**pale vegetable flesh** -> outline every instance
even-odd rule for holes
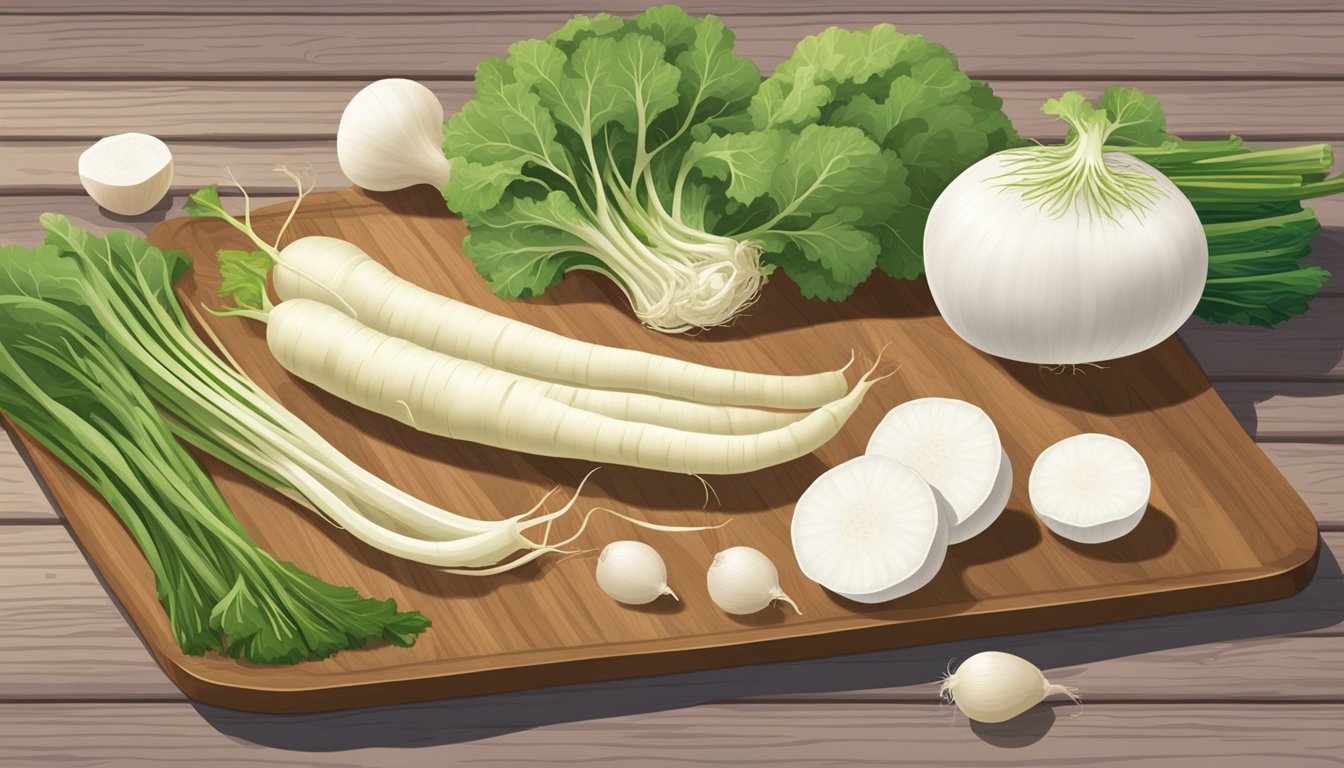
[[[948,519],[941,513],[930,487],[912,470],[884,455],[863,455],[824,472],[804,493],[795,507],[790,533],[798,566],[807,577],[839,595],[861,603],[878,603],[894,599],[923,587],[936,575],[945,557],[948,539]]]
[[[1034,511],[1049,528],[1060,536],[1082,543],[1101,543],[1124,536],[1139,524],[1148,506],[1151,489],[1151,478],[1146,462],[1136,450],[1123,440],[1107,435],[1089,433],[1067,438],[1049,447],[1038,457],[1029,478],[1029,494]]]

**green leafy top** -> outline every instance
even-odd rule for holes
[[[443,149],[453,168],[444,198],[471,225],[466,250],[494,291],[509,297],[535,296],[573,268],[604,271],[624,289],[642,320],[665,331],[721,322],[750,301],[765,274],[778,266],[810,296],[835,300],[845,298],[880,261],[894,275],[917,276],[923,219],[937,194],[959,171],[986,154],[1019,141],[986,84],[967,79],[947,50],[884,25],[857,32],[832,30],[801,42],[793,56],[762,83],[755,64],[733,53],[734,36],[717,17],[693,18],[675,6],[660,6],[628,20],[605,14],[574,19],[545,39],[516,42],[506,58],[486,59],[476,71],[476,95],[445,125]]]

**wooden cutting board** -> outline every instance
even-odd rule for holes
[[[115,517],[83,483],[25,436],[37,468],[94,563],[171,679],[193,698],[224,707],[261,711],[312,711],[499,692],[551,685],[856,652],[965,638],[1089,624],[1284,597],[1303,587],[1314,570],[1318,539],[1313,517],[1300,498],[1235,421],[1179,339],[1083,375],[1062,375],[985,356],[959,340],[938,316],[925,285],[874,276],[844,305],[805,301],[787,280],[778,280],[734,327],[670,338],[641,328],[614,287],[593,276],[573,275],[538,300],[508,303],[490,294],[460,250],[465,228],[427,187],[383,196],[351,190],[311,196],[290,228],[290,237],[321,234],[348,239],[405,277],[439,292],[577,338],[747,370],[799,373],[838,367],[855,351],[868,360],[885,344],[900,374],[878,385],[840,435],[811,456],[749,475],[711,479],[717,500],[695,478],[620,467],[603,468],[587,486],[580,507],[602,505],[665,524],[731,524],[703,533],[661,534],[597,515],[581,543],[595,551],[565,559],[554,556],[505,575],[482,578],[454,576],[385,555],[213,462],[206,462],[236,512],[264,547],[323,578],[424,612],[434,623],[413,648],[371,647],[289,667],[255,667],[217,656],[184,657],[172,639],[146,563]],[[982,406],[996,422],[1015,471],[1012,500],[1002,517],[978,538],[952,547],[938,578],[920,591],[887,604],[866,607],[834,596],[801,576],[790,550],[789,523],[793,502],[822,471],[862,452],[871,431],[889,407],[923,396],[958,397]],[[417,495],[464,514],[493,518],[519,514],[557,483],[569,490],[592,466],[580,461],[541,458],[430,436],[354,407],[290,377],[269,357],[261,325],[241,318],[210,318],[210,326],[250,375],[356,461]],[[1058,439],[1086,431],[1109,433],[1131,441],[1153,470],[1152,504],[1137,531],[1113,543],[1087,546],[1062,541],[1041,526],[1031,512],[1025,488],[1034,457]],[[775,608],[750,617],[727,616],[709,601],[704,574],[715,552],[740,543],[770,555],[803,616]],[[644,540],[664,554],[671,585],[681,597],[640,608],[621,607],[598,590],[593,575],[597,547],[623,537]],[[188,250],[197,267],[179,286],[184,301],[217,306],[216,249],[248,247],[224,222],[179,218],[154,229],[154,244]],[[278,206],[254,217],[263,236],[273,236],[286,209]],[[580,516],[572,515],[557,533],[573,530]]]

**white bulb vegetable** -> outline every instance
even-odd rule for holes
[[[709,594],[713,602],[727,613],[738,615],[754,614],[764,609],[776,600],[786,603],[801,615],[801,610],[783,591],[779,584],[777,568],[765,554],[754,548],[743,546],[735,546],[720,552],[716,555],[707,573],[707,582]]]
[[[153,136],[141,133],[124,133],[101,139],[82,153],[78,161],[78,173],[84,189],[103,208],[118,215],[135,216],[147,212],[163,199],[170,187],[173,179],[173,155],[164,142]]]
[[[1151,477],[1145,461],[1135,449],[1123,440],[1108,435],[1088,433],[1067,438],[1047,448],[1036,460],[1029,479],[1029,494],[1033,510],[1049,529],[1062,537],[1081,543],[1100,543],[1116,539],[1132,531],[1140,522],[1149,504]]]
[[[908,401],[890,410],[870,437],[866,453],[885,455],[916,471],[933,490],[936,499],[950,521],[949,544],[964,541],[984,531],[1005,509],[1011,493],[1012,465],[1003,449],[997,429],[988,415],[975,405],[956,399],[930,397]]]
[[[341,170],[354,184],[371,191],[391,191],[427,183],[440,189],[448,183],[450,166],[441,149],[444,112],[438,98],[424,85],[408,79],[390,78],[372,82],[353,97],[342,114],[337,133],[337,154]]]
[[[625,540],[610,543],[604,548],[599,557],[596,572],[597,582],[604,592],[617,601],[625,604],[640,605],[650,603],[664,595],[678,599],[674,592],[668,587],[666,566],[662,558],[654,548],[640,541]]]
[[[791,525],[791,539],[798,564],[805,576],[843,597],[862,603],[881,603],[906,595],[924,586],[938,573],[947,551],[949,519],[942,513],[928,484],[913,470],[886,456],[868,453],[830,469],[811,484],[796,504]]]
[[[1015,655],[994,651],[989,651],[976,654],[965,660],[954,673],[945,678],[939,693],[949,699],[969,718],[984,723],[1000,723],[1018,716],[1051,695],[1064,694],[1076,703],[1079,699],[1075,689],[1050,683],[1036,666]]]
[[[1207,240],[1193,206],[1173,183],[1151,166],[1127,154],[1102,150],[1107,138],[1121,123],[1094,109],[1076,92],[1047,103],[1046,112],[1063,117],[1075,131],[1071,142],[1061,146],[1033,146],[1003,151],[985,158],[958,176],[933,204],[925,229],[924,254],[929,289],[946,322],[961,338],[986,353],[1013,360],[1053,365],[1090,363],[1135,354],[1156,345],[1176,331],[1192,313],[1204,289],[1208,265]]]

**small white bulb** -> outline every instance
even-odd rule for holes
[[[997,723],[1006,721],[1023,713],[1051,694],[1064,694],[1075,702],[1080,701],[1075,689],[1050,683],[1036,666],[1017,656],[1003,652],[989,651],[975,654],[963,662],[954,673],[945,678],[939,693],[949,699],[969,718],[984,723]]]
[[[738,615],[752,614],[763,610],[776,600],[786,603],[801,616],[801,609],[780,589],[777,569],[765,554],[751,547],[737,546],[718,552],[708,570],[707,581],[709,594],[714,603],[727,613]]]
[[[429,183],[439,189],[448,183],[451,166],[441,151],[443,116],[443,108],[437,97],[424,85],[408,79],[390,78],[373,82],[355,95],[344,110],[337,131],[337,155],[341,170],[354,184],[371,191],[391,191]]]
[[[628,540],[613,542],[607,545],[599,556],[596,572],[597,583],[607,595],[624,604],[641,605],[652,602],[663,595],[668,595],[677,601],[677,597],[667,584],[667,570],[662,557],[650,546],[642,542]]]
[[[162,200],[170,188],[173,177],[173,156],[167,145],[156,137],[140,133],[125,133],[101,139],[82,153],[78,161],[78,173],[85,191],[102,207],[116,215],[135,216],[147,212]]]

